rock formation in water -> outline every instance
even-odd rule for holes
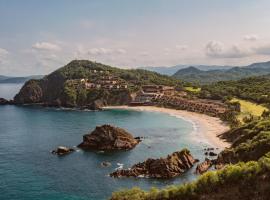
[[[74,149],[62,146],[59,146],[58,148],[52,151],[52,154],[61,155],[65,155],[75,151]]]
[[[209,160],[211,159],[206,158],[204,162],[198,164],[196,168],[196,174],[202,174],[204,173],[214,164],[213,161]]]
[[[3,98],[0,98],[0,105],[6,105],[10,104],[10,101],[7,100]]]
[[[95,130],[89,134],[84,135],[83,138],[83,142],[77,146],[80,148],[87,150],[87,149],[92,150],[129,150],[135,147],[140,141],[141,140],[136,139],[129,133],[123,129],[118,127],[116,127],[109,125],[104,125],[100,126],[97,126]]]
[[[172,178],[180,175],[190,169],[197,160],[194,159],[190,153],[190,151],[186,149],[181,150],[183,151],[174,152],[173,154],[167,156],[167,158],[163,158],[155,159],[150,158],[145,161],[141,163],[136,164],[129,169],[124,169],[118,170],[110,174],[111,177],[137,177],[144,176],[142,177],[161,178]]]

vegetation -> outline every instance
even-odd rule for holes
[[[234,97],[236,97],[240,99],[246,100],[254,102],[258,104],[266,104],[266,106],[270,106],[270,75],[266,75],[268,76],[254,77],[243,79],[236,81],[223,81],[203,86],[199,95],[202,98],[206,98],[222,100],[227,101],[225,100],[231,99]]]
[[[264,107],[264,106],[253,103],[249,101],[239,99],[235,98],[234,98],[230,101],[233,102],[239,102],[241,110],[240,114],[238,115],[238,119],[241,121],[253,121],[251,120],[255,117],[260,117],[265,112],[263,111],[268,111],[268,108]]]
[[[268,63],[256,63],[252,65],[244,67],[233,67],[229,69],[219,69],[204,71],[194,67],[190,67],[178,70],[173,76],[174,77],[187,82],[203,84],[207,84],[220,81],[238,80],[249,77],[265,75],[270,73],[270,62],[266,62]]]
[[[74,60],[65,66],[55,71],[41,79],[36,81],[36,86],[35,88],[30,85],[31,81],[28,81],[23,87],[19,94],[15,98],[15,102],[20,104],[25,102],[30,103],[43,103],[49,105],[59,105],[67,107],[85,106],[93,104],[97,100],[104,105],[120,105],[127,104],[131,97],[131,93],[138,91],[141,85],[154,84],[161,85],[174,86],[177,88],[182,88],[183,83],[180,81],[167,76],[141,69],[121,69],[85,60]],[[110,92],[103,88],[98,88],[86,90],[80,82],[80,79],[87,79],[94,82],[107,75],[116,77],[128,87],[122,89],[116,92],[112,90]],[[37,93],[37,89],[41,90]],[[35,102],[32,101],[33,98]]]
[[[201,90],[201,88],[199,87],[184,87],[185,90],[189,92],[196,93],[200,92]]]
[[[204,200],[223,200],[238,199],[242,200],[251,199],[256,199],[260,194],[260,199],[268,199],[270,193],[269,189],[270,185],[270,123],[269,114],[266,113],[265,119],[256,120],[229,131],[222,135],[222,138],[226,139],[232,143],[232,147],[221,152],[218,157],[217,163],[229,164],[220,170],[207,172],[201,176],[194,182],[189,183],[177,186],[177,185],[170,186],[164,189],[159,190],[154,188],[149,191],[144,191],[138,188],[134,188],[129,190],[124,190],[113,193],[111,200],[126,200],[130,199],[137,200]]]
[[[264,118],[266,119],[255,120],[251,122],[244,124],[237,128],[235,128],[221,135],[222,138],[227,140],[232,143],[232,147],[221,152],[219,156],[219,161],[223,163],[236,163],[240,161],[251,161],[251,160],[255,161],[270,151],[270,118]]]
[[[145,70],[141,69],[122,69],[113,67],[99,63],[93,62],[86,60],[74,60],[65,66],[47,76],[48,77],[54,76],[58,76],[63,79],[74,79],[87,78],[91,80],[95,75],[92,70],[101,70],[110,74],[118,77],[128,82],[137,84],[138,85],[152,84],[156,84],[172,86],[182,86],[182,82],[165,75],[158,74],[158,73]]]
[[[122,190],[122,191],[113,193],[111,200],[130,200],[128,199],[137,200],[180,200],[219,199],[247,199],[244,197],[249,196],[249,200],[253,198],[251,197],[255,197],[260,190],[261,199],[265,199],[270,193],[268,189],[270,185],[269,179],[270,173],[270,160],[269,153],[258,161],[252,161],[245,163],[242,162],[235,165],[229,165],[221,170],[208,172],[199,177],[195,182],[185,184],[177,186],[170,186],[164,189],[160,190],[154,188],[147,192],[142,190],[138,188],[134,188],[130,190]],[[258,184],[262,182],[266,184],[266,190]],[[248,187],[252,184],[253,190],[249,190]],[[262,177],[265,177],[265,181],[259,179]],[[224,187],[229,193],[224,191]],[[256,185],[258,186],[256,189]]]

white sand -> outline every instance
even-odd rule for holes
[[[229,126],[227,125],[218,118],[209,116],[208,115],[191,112],[183,110],[177,110],[165,108],[150,106],[138,106],[134,107],[126,106],[110,106],[108,107],[103,108],[106,109],[126,109],[138,111],[142,111],[159,112],[168,114],[176,117],[181,118],[192,123],[194,127],[194,139],[203,140],[204,140],[208,143],[214,147],[217,147],[223,149],[230,146],[229,142],[224,141],[218,137],[217,136],[222,133],[229,130]]]

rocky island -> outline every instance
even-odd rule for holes
[[[141,163],[136,164],[129,169],[118,170],[110,174],[111,177],[139,177],[144,176],[142,177],[159,178],[172,178],[180,175],[185,172],[192,167],[194,163],[198,161],[199,160],[194,159],[190,153],[190,151],[186,149],[177,152],[175,152],[165,158],[153,159],[151,158]]]
[[[89,134],[84,135],[83,137],[83,141],[82,143],[78,145],[78,147],[87,150],[129,150],[133,148],[140,142],[140,138],[135,138],[129,133],[123,129],[118,127],[116,127],[109,125],[103,125],[101,126],[97,126],[95,130]]]

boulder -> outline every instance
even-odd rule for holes
[[[105,162],[107,161],[101,163],[102,168],[103,167],[110,167],[111,165],[111,163],[109,162]]]
[[[209,156],[217,156],[217,154],[211,151],[210,153],[209,151]]]
[[[198,174],[202,174],[208,170],[212,165],[213,164],[211,160],[207,158],[206,157],[205,161],[197,165],[196,170],[196,172],[194,173]]]
[[[183,149],[182,151],[175,152],[172,154],[167,156],[167,158],[163,158],[155,159],[150,158],[145,161],[144,162],[133,165],[130,169],[123,169],[117,170],[109,175],[112,177],[140,177],[161,178],[172,178],[180,175],[190,169],[196,161],[187,149]]]
[[[61,155],[65,155],[70,153],[76,150],[74,150],[74,149],[62,146],[59,146],[58,148],[52,151],[52,154]]]
[[[97,126],[95,130],[89,134],[84,135],[83,137],[83,141],[82,143],[78,145],[78,147],[87,150],[129,150],[135,147],[140,141],[141,140],[136,139],[129,133],[123,129],[118,127],[116,127],[109,125],[103,125],[101,126]]]

